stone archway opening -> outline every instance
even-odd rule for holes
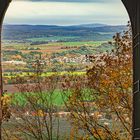
[[[136,136],[137,139],[139,135],[139,131],[138,133],[139,130],[138,127],[139,129],[138,124],[139,123],[135,123],[137,118],[138,121],[138,117],[139,116],[135,115],[139,113],[134,112],[134,118],[135,122],[134,120],[134,126],[136,133],[137,134],[133,133],[136,134],[133,136],[137,135]],[[139,40],[139,34],[136,34],[135,38],[134,36],[134,42],[135,46],[134,49],[136,47],[137,50],[136,50],[138,53],[138,47],[137,49],[138,44],[137,43]],[[139,91],[139,80],[133,80],[137,82],[134,82],[134,91],[136,89],[137,94]],[[136,32],[134,28],[134,25],[136,28],[136,24],[133,22],[132,21],[135,20],[131,17],[133,16],[130,16],[131,21],[132,23],[133,30],[133,34],[135,35],[135,31]],[[128,8],[127,9],[128,11],[130,15],[131,15],[131,12],[132,12],[130,7]],[[136,107],[134,103],[134,109],[136,109],[136,110],[133,111],[137,111],[137,107]],[[137,106],[139,102],[136,101],[136,100],[134,96],[134,101],[138,102],[136,104]],[[134,56],[134,57],[138,57],[138,56],[137,52]],[[135,67],[139,64],[136,64],[136,66],[134,62],[134,68]],[[128,6],[126,1],[125,3],[124,1],[125,5],[127,5],[127,8]],[[131,3],[129,2],[128,2],[129,5]],[[137,10],[139,9],[137,6]],[[136,78],[137,79],[135,76],[134,79]],[[137,13],[139,12],[136,12],[136,14]],[[134,73],[135,75],[135,70]],[[134,12],[136,11],[132,11]],[[136,128],[135,126],[136,124]],[[4,15],[4,12],[3,13]],[[135,51],[134,52],[135,54]],[[136,72],[137,74],[137,71]]]

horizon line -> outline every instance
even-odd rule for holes
[[[88,23],[74,24],[67,25],[53,24],[33,24],[27,23],[23,24],[17,23],[7,24],[9,23],[3,23],[3,25],[17,25],[28,26],[26,25],[33,26],[75,26],[88,25],[95,25],[96,24],[108,26],[125,26],[128,24],[113,24],[99,23]]]

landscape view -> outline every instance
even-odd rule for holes
[[[4,81],[9,84],[13,83],[12,82],[11,78],[17,75],[22,76],[26,76],[34,74],[34,67],[31,66],[38,60],[44,65],[44,69],[42,75],[45,76],[54,74],[54,72],[63,73],[68,73],[72,71],[78,74],[84,74],[87,68],[92,66],[90,59],[90,55],[96,55],[108,51],[110,51],[115,47],[107,42],[112,42],[112,37],[117,32],[123,32],[127,26],[123,25],[113,26],[102,24],[85,24],[81,25],[65,26],[43,25],[4,25],[3,30],[3,59]]]
[[[3,77],[3,95],[2,99],[3,111],[2,136],[4,140],[127,140],[131,139],[131,106],[132,100],[131,96],[132,88],[132,61],[131,46],[132,44],[131,25],[126,14],[119,16],[120,12],[112,13],[108,10],[101,16],[99,9],[116,5],[112,11],[120,8],[120,11],[125,13],[121,2],[118,4],[117,0],[105,2],[92,0],[87,2],[80,0],[66,2],[62,0],[58,1],[57,0],[51,1],[14,1],[9,9],[4,22],[2,34],[2,55]],[[25,11],[16,12],[24,7]],[[90,6],[93,5],[94,10]],[[65,12],[66,8],[69,10]]]

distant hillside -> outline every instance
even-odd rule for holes
[[[49,40],[56,40],[59,36],[59,39],[57,39],[57,41],[84,41],[97,40],[99,41],[112,39],[112,36],[117,32],[121,32],[126,28],[124,25],[116,26],[112,26],[101,24],[83,24],[85,25],[66,26],[45,25],[4,25],[3,28],[3,33],[2,35],[3,39],[8,40],[25,40],[35,38],[46,38]],[[61,37],[63,38],[65,39],[61,39]]]
[[[108,26],[96,27],[94,28],[94,32],[121,32],[125,30],[126,28],[126,26],[120,25],[116,26]]]
[[[96,23],[94,24],[84,24],[78,25],[76,26],[82,27],[92,28],[99,27],[108,26],[105,24]],[[75,26],[77,25],[73,25]]]

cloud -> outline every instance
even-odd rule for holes
[[[79,3],[85,2],[83,3],[87,2],[85,3],[90,2],[104,2],[106,0],[30,0],[33,1],[37,1],[35,2],[40,1],[53,2],[73,2],[71,3],[76,2],[81,2]]]
[[[41,1],[46,2],[59,2],[72,3],[105,3],[112,2],[113,3],[119,1],[117,0],[16,0],[19,1],[26,1],[39,2]]]
[[[13,1],[10,5],[6,14],[4,22],[10,24],[15,24],[13,23],[19,24],[23,24],[21,23],[28,24],[53,24],[66,25],[88,23],[95,23],[99,22],[109,24],[125,24],[128,20],[128,16],[126,10],[123,5],[119,0],[112,0],[109,2],[110,0],[106,0],[107,1],[104,3],[97,3],[69,2],[45,2],[39,1],[37,2],[27,1],[23,0],[25,1]],[[112,1],[117,1],[117,3],[112,3]],[[92,0],[93,2],[98,1],[96,0]],[[97,0],[100,1],[105,1],[105,0]],[[56,0],[50,0],[53,1],[58,1]],[[73,0],[76,1],[78,0]],[[25,10],[20,10],[23,9]]]

